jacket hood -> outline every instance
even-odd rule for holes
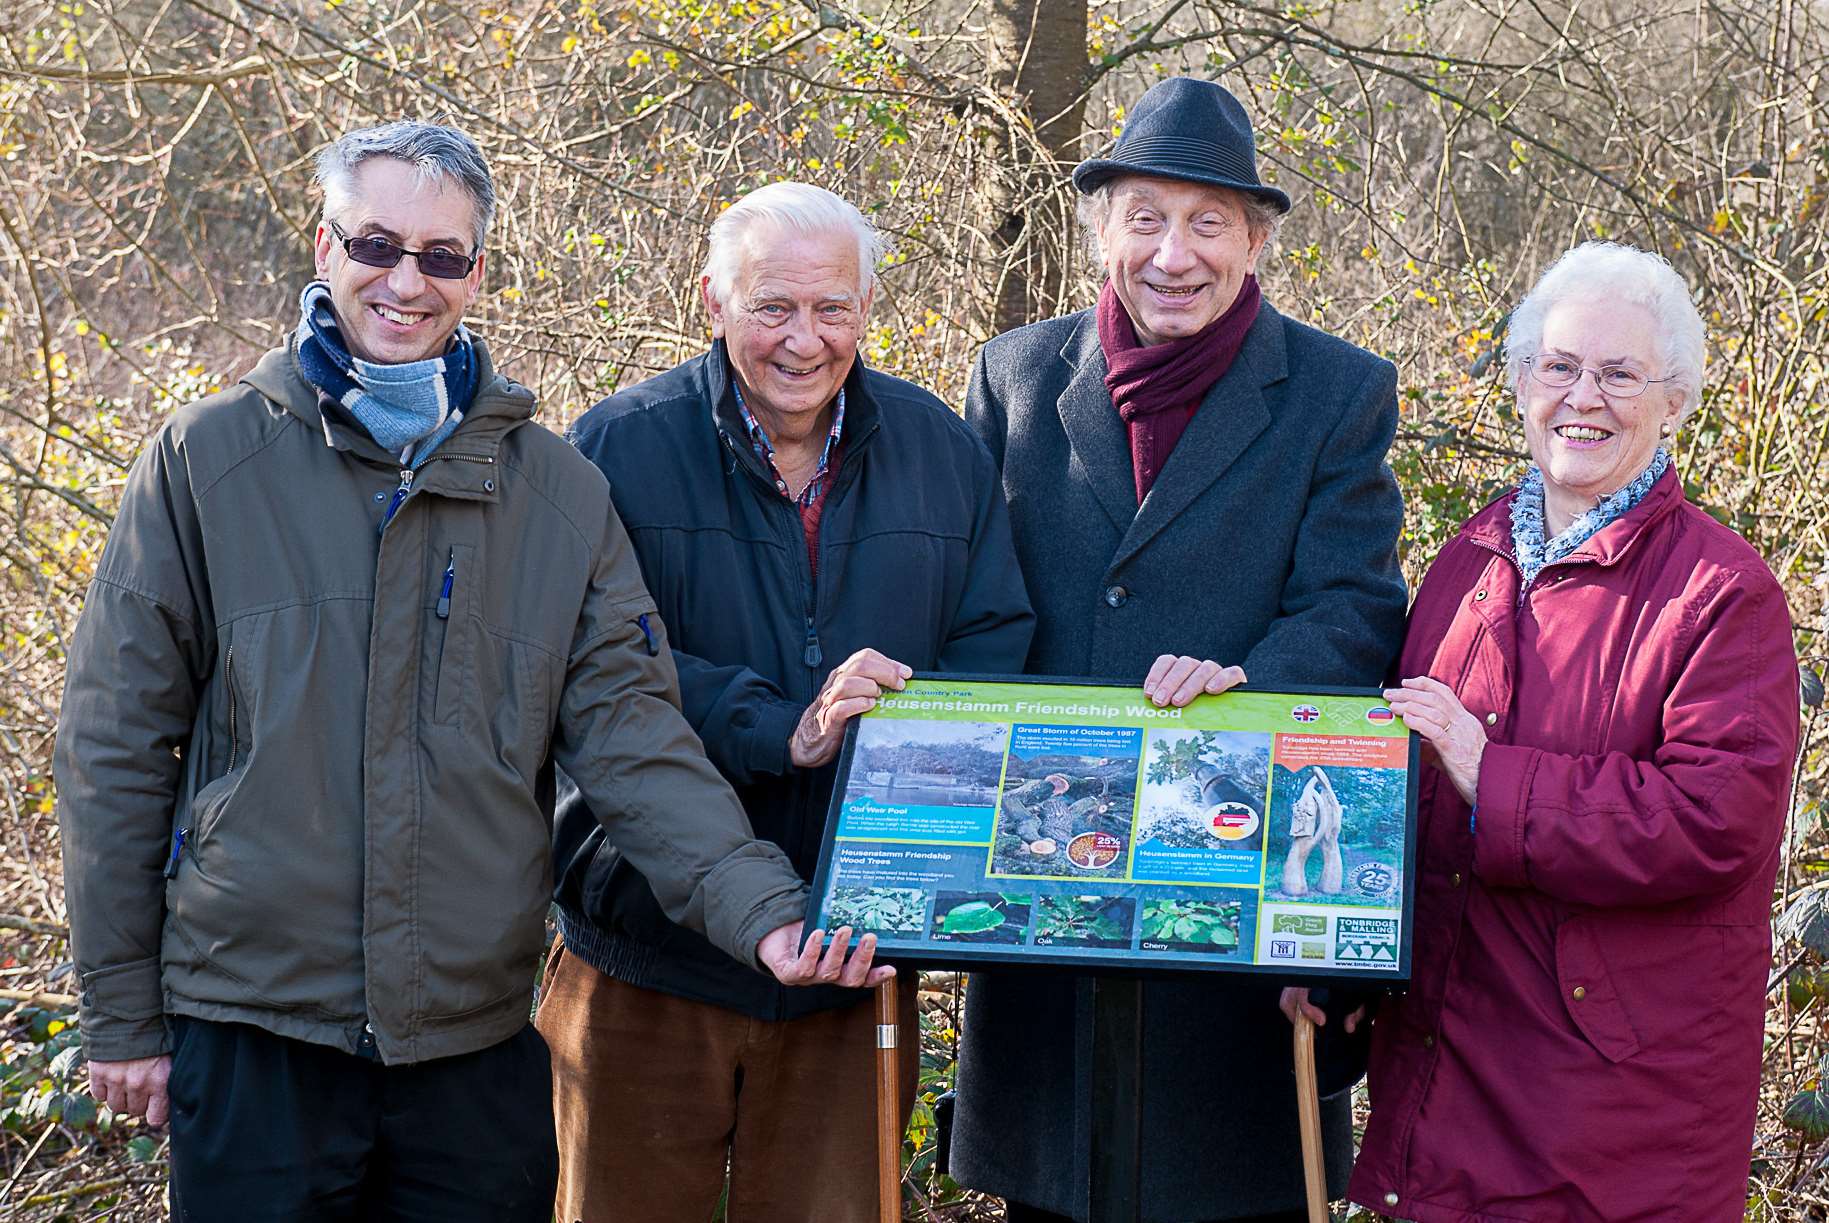
[[[305,379],[297,360],[298,331],[293,331],[282,346],[269,350],[241,381],[304,422],[315,433],[321,434],[332,448],[348,451],[391,465],[398,461],[365,433],[323,413],[318,389]],[[536,401],[531,391],[496,371],[485,341],[476,337],[473,342],[478,364],[478,390],[459,427],[440,449],[460,443],[461,450],[477,449],[491,454],[507,431],[531,419]]]

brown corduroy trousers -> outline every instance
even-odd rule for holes
[[[555,1217],[561,1223],[702,1223],[711,1218],[729,1173],[728,1223],[872,1223],[877,1218],[874,1001],[786,1021],[756,1020],[734,1011],[617,981],[566,952],[556,943],[545,973],[536,1024],[551,1050],[560,1171]],[[919,1060],[915,980],[905,973],[898,994],[899,1105],[904,1126],[913,1105]]]

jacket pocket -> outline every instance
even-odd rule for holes
[[[256,653],[263,636],[264,619],[257,616],[234,622],[223,631],[220,669],[222,724],[226,753],[221,758],[223,772],[197,787],[188,808],[189,818],[182,824],[183,842],[175,843],[168,874],[173,874],[186,847],[194,853],[220,820],[229,797],[246,768],[252,748],[254,714],[252,677],[258,672]]]
[[[446,566],[438,578],[430,630],[438,640],[433,722],[439,726],[460,725],[468,688],[477,619],[471,614],[475,584],[479,577],[474,564],[474,546],[456,543],[449,548]]]
[[[1562,1000],[1570,1019],[1599,1053],[1617,1064],[1637,1054],[1641,1048],[1640,1038],[1627,1013],[1602,950],[1595,922],[1601,919],[1588,915],[1574,915],[1561,922],[1556,932],[1556,972]]]
[[[241,704],[237,690],[234,664],[235,648],[232,640],[225,651],[224,660],[226,713],[229,742],[229,756],[226,772],[233,773],[241,759]]]

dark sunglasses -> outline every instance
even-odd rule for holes
[[[414,256],[422,274],[428,277],[444,279],[461,279],[469,275],[478,257],[440,249],[414,251],[407,249],[387,238],[375,236],[349,237],[336,222],[332,221],[329,226],[351,260],[364,265],[387,269],[396,267],[404,256]]]

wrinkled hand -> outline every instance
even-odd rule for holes
[[[1327,1017],[1324,1011],[1311,1003],[1309,989],[1301,987],[1285,987],[1281,993],[1279,1007],[1293,1025],[1300,1016],[1304,1016],[1318,1027],[1326,1025]],[[1354,1033],[1366,1015],[1366,1007],[1362,1005],[1345,1016],[1344,1029],[1347,1034]]]
[[[790,763],[799,768],[820,767],[837,757],[848,720],[874,707],[883,689],[901,690],[912,673],[912,669],[872,648],[859,650],[829,674],[817,697],[805,710],[789,742]]]
[[[90,1083],[89,1094],[118,1114],[132,1116],[143,1116],[149,1125],[162,1128],[166,1125],[170,1111],[167,1089],[172,1059],[168,1054],[153,1057],[115,1061],[89,1061],[88,1066]]]
[[[1198,660],[1191,657],[1163,654],[1157,658],[1143,684],[1145,695],[1160,707],[1167,706],[1184,707],[1200,694],[1218,694],[1246,681],[1245,672],[1238,666],[1225,666],[1211,660]]]
[[[1404,679],[1399,688],[1385,690],[1384,696],[1388,704],[1410,730],[1421,735],[1435,751],[1437,765],[1469,806],[1475,804],[1480,764],[1487,741],[1484,728],[1476,717],[1467,711],[1453,691],[1437,680],[1424,676]]]
[[[855,988],[872,987],[894,976],[895,968],[887,965],[872,965],[877,940],[874,934],[864,934],[847,961],[846,952],[852,931],[848,926],[837,929],[822,955],[823,931],[815,930],[802,950],[799,945],[804,923],[797,921],[776,929],[763,937],[757,951],[758,960],[784,985],[832,984]]]

